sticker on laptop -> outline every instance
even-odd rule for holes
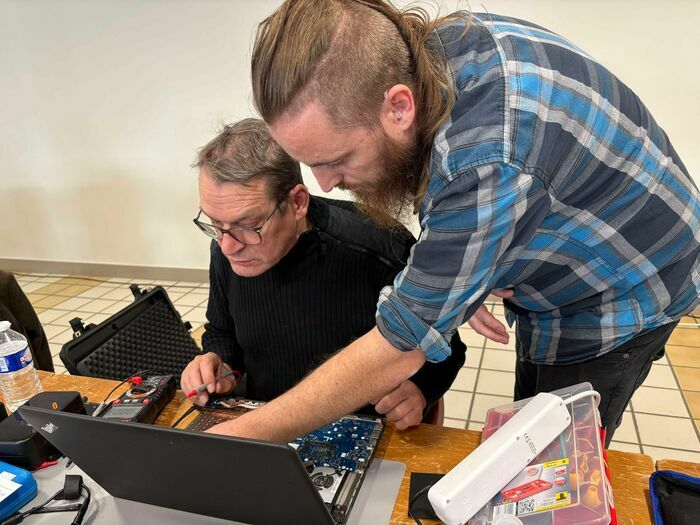
[[[50,434],[52,434],[58,430],[58,426],[57,426],[50,422],[47,423],[40,428]]]

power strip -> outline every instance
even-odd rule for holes
[[[447,525],[463,525],[485,505],[545,448],[564,431],[572,420],[566,405],[575,399],[571,398],[565,401],[558,396],[550,393],[540,393],[533,398],[509,420],[491,436],[435,484],[428,492],[428,497],[438,517]]]

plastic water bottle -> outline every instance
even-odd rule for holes
[[[27,340],[22,334],[10,329],[11,322],[5,321],[0,321],[0,389],[3,395],[6,407],[13,412],[36,394],[40,393],[43,389],[36,370],[33,365],[33,360]]]

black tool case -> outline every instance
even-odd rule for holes
[[[183,321],[164,289],[159,286],[142,292],[137,285],[130,285],[135,301],[99,324],[85,326],[80,318],[76,318],[70,321],[75,337],[63,346],[59,355],[70,374],[121,380],[139,371],[146,370],[175,376],[179,385],[180,373],[190,361],[201,352],[189,332],[191,325]]]

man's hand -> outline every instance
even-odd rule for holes
[[[386,417],[395,422],[396,429],[403,430],[411,426],[415,426],[421,423],[423,415],[423,411],[427,403],[425,398],[420,390],[411,380],[405,380],[393,390],[374,403],[375,409],[378,413],[386,415]]]
[[[315,369],[301,382],[275,399],[235,419],[212,427],[209,432],[287,443],[299,436],[304,435],[364,406],[373,399],[378,399],[415,374],[425,361],[424,355],[420,350],[402,351],[394,347],[381,335],[378,328],[374,328]],[[328,391],[337,391],[343,387],[342,396],[327,396]]]
[[[488,338],[495,342],[506,344],[509,342],[509,335],[505,326],[492,315],[483,304],[472,316],[467,322],[471,328],[479,334]],[[501,298],[508,298],[513,296],[513,290],[507,289],[495,290],[490,293]]]
[[[197,356],[189,363],[182,373],[181,378],[181,388],[186,394],[203,384],[207,386],[207,389],[192,398],[194,404],[203,405],[208,401],[210,393],[223,394],[231,392],[236,387],[236,380],[232,375],[218,380],[215,378],[231,371],[230,367],[225,363],[221,359],[217,354],[210,352],[205,354]]]

